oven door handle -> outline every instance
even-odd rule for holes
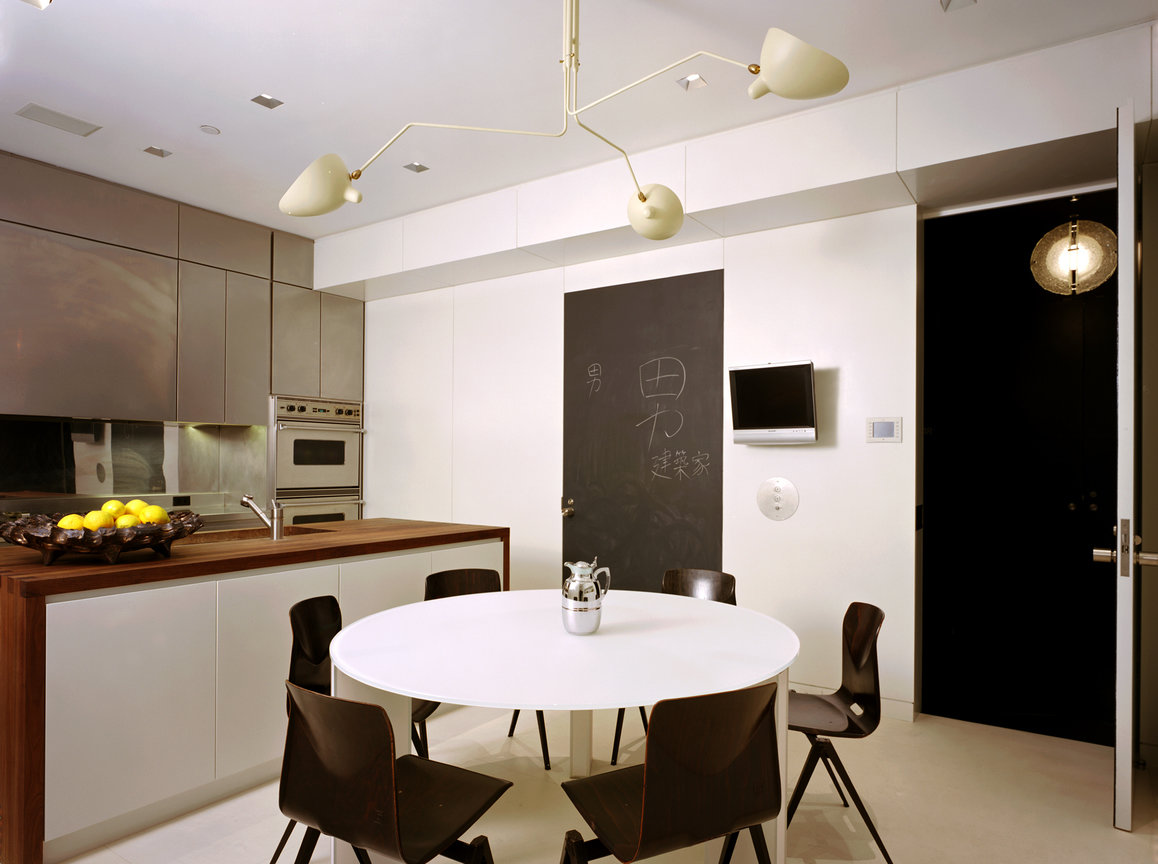
[[[339,498],[306,498],[296,499],[295,498],[275,498],[275,503],[280,505],[285,509],[291,509],[295,507],[308,506],[323,506],[349,504],[355,504],[360,506],[365,504],[365,499]]]
[[[314,432],[323,431],[346,432],[353,432],[357,434],[365,434],[365,428],[344,427],[338,424],[320,423],[315,424],[307,423],[298,423],[300,424],[278,422],[277,425],[277,431],[290,430],[309,431]]]

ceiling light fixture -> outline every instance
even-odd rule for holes
[[[199,128],[204,134],[216,136],[220,134],[220,129],[209,124],[202,124]]]
[[[626,151],[584,123],[580,115],[598,105],[698,57],[709,57],[747,69],[756,78],[747,89],[752,99],[771,93],[790,99],[817,99],[840,92],[848,82],[848,69],[840,60],[776,27],[768,30],[762,47],[759,64],[748,64],[705,51],[698,51],[584,106],[577,106],[579,59],[579,0],[564,0],[564,96],[561,128],[556,132],[545,132],[417,122],[407,123],[359,168],[351,172],[336,154],[327,154],[316,159],[296,179],[278,203],[281,211],[292,216],[315,216],[331,212],[346,202],[360,203],[363,194],[351,185],[369,166],[411,128],[421,127],[560,138],[567,132],[571,117],[578,126],[623,155],[635,189],[628,204],[628,219],[634,230],[646,239],[665,240],[678,232],[683,222],[683,207],[677,195],[669,188],[656,183],[640,187]]]
[[[693,73],[684,77],[677,79],[676,83],[682,87],[685,91],[707,87],[708,83],[699,73]]]
[[[173,154],[172,152],[155,146],[144,148],[144,152],[161,158],[165,158]]]
[[[53,0],[25,0],[23,1],[42,10],[47,8]]]
[[[952,12],[976,4],[977,0],[939,0],[944,12]]]
[[[269,109],[274,109],[284,104],[284,102],[273,97],[267,94],[261,94],[252,98],[251,101]]]
[[[402,165],[403,168],[417,174],[429,170],[429,167],[419,162],[413,162]]]
[[[1037,242],[1031,255],[1030,269],[1035,279],[1042,288],[1053,293],[1070,296],[1090,291],[1107,281],[1114,272],[1117,264],[1117,239],[1113,231],[1101,223],[1080,219],[1074,214],[1069,222],[1052,229]]]

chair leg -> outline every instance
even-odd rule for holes
[[[494,864],[493,858],[489,844],[489,839],[484,835],[480,835],[470,842],[470,847],[473,852],[472,860],[471,864]]]
[[[279,842],[272,858],[270,864],[275,864],[289,839],[292,832],[297,823],[296,820],[290,819],[286,828]]]
[[[625,708],[619,708],[618,710],[614,735],[612,752],[610,764],[614,767],[617,763],[617,759],[625,713]]]
[[[519,709],[515,709],[513,712],[511,721],[508,732],[508,737],[513,737],[520,712]]]
[[[419,756],[423,758],[429,758],[429,755],[426,734],[425,721],[421,721],[412,725],[412,740],[415,752]]]
[[[758,864],[771,864],[771,860],[764,833],[762,823],[748,827],[756,853]]]
[[[371,859],[366,849],[354,846],[351,843],[351,847],[359,864],[372,864]]]
[[[645,733],[648,731],[648,718],[646,710],[644,706],[639,706],[639,712],[640,712],[643,729]]]
[[[559,864],[588,864],[589,861],[610,855],[610,851],[597,837],[585,842],[577,830],[568,830],[565,835],[563,848]]]
[[[732,832],[726,836],[721,852],[719,860],[719,864],[729,864],[738,838],[739,832]]]
[[[821,760],[841,800],[844,807],[848,807],[849,805],[846,797],[840,783],[839,783],[831,765],[828,759],[824,757],[823,752]]]
[[[536,710],[536,716],[545,770],[550,770],[550,764],[547,740],[545,729],[545,720],[543,710]]]
[[[294,864],[308,864],[312,855],[320,835],[320,831],[312,827],[307,827],[304,835],[302,844],[299,848]]]
[[[819,739],[824,749],[826,757],[831,760],[837,772],[852,798],[855,805],[887,863],[892,864],[891,859],[883,843],[877,830],[852,783],[831,741],[824,739]]]
[[[813,741],[800,774],[798,778],[788,805],[786,821],[786,826],[790,826],[794,814],[820,757],[820,746],[818,742]]]

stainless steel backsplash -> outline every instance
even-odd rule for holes
[[[246,491],[262,502],[267,496],[267,427],[142,422],[120,422],[0,415],[0,512],[75,512],[108,499],[139,497],[165,506],[191,509],[206,514],[245,512],[237,502]]]

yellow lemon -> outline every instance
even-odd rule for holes
[[[150,505],[141,510],[138,516],[142,522],[148,524],[164,524],[170,521],[167,511],[162,507],[158,505]]]
[[[116,518],[115,527],[119,529],[133,527],[141,524],[141,520],[136,516],[130,513],[126,513]]]
[[[70,514],[63,517],[58,521],[57,525],[63,529],[74,530],[82,529],[84,526],[84,518],[78,514]]]
[[[83,527],[87,529],[95,531],[102,528],[110,528],[114,527],[115,521],[111,514],[103,510],[94,510],[87,513],[83,520]]]
[[[139,517],[142,510],[149,505],[144,501],[140,499],[133,499],[125,504],[125,511]]]
[[[115,499],[107,500],[103,505],[101,509],[113,516],[114,520],[118,518],[125,513],[126,509],[124,504],[120,501]]]

